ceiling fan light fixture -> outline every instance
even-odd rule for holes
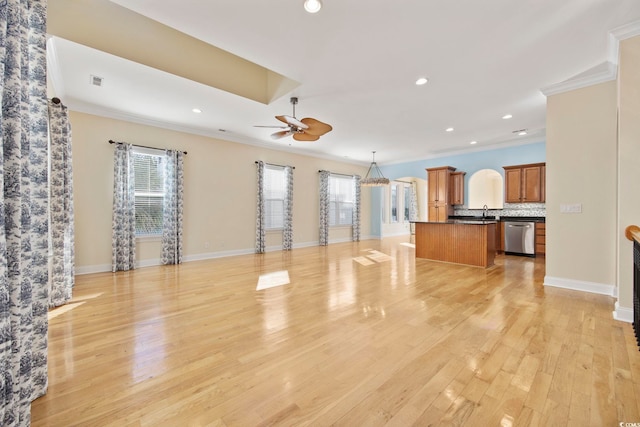
[[[322,5],[321,1],[319,0],[305,0],[304,2],[304,6],[305,10],[309,13],[316,13],[321,9]]]
[[[376,151],[372,151],[373,159],[371,164],[365,177],[359,181],[362,186],[382,186],[390,184],[390,179],[384,177],[377,164],[375,161],[375,155]]]

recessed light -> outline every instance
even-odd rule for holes
[[[450,127],[445,130],[446,132],[450,132],[454,131],[454,128],[452,127]]]
[[[202,110],[198,108],[194,108],[193,107],[192,112],[197,113],[201,113],[202,111]]]
[[[472,145],[477,144],[477,141],[471,141],[470,144]]]
[[[319,0],[305,0],[304,4],[304,8],[307,12],[312,13],[316,13],[321,9],[322,5],[321,1]]]
[[[420,77],[422,78],[417,79],[415,83],[417,85],[423,85],[427,83],[428,81],[428,79],[424,77]]]
[[[513,117],[511,114],[507,114],[503,116],[502,115],[502,119],[509,119]]]

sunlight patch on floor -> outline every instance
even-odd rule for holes
[[[365,266],[374,265],[372,264],[390,261],[393,259],[392,257],[376,250],[370,249],[366,249],[362,252],[369,252],[366,256],[354,257],[353,260]]]
[[[48,313],[48,321],[75,308],[85,303],[85,301],[82,302],[73,303],[69,303],[55,308],[50,310]]]
[[[376,250],[372,250],[367,257],[372,260],[378,262],[392,261],[390,260],[394,259],[388,255],[383,253]]]
[[[360,257],[356,257],[352,259],[362,265],[366,266],[371,265],[376,263],[366,257],[362,256]]]
[[[400,244],[400,245],[405,246],[412,248],[416,249],[415,248],[415,244],[414,243],[410,243],[405,242],[401,243]]]
[[[284,270],[260,275],[256,289],[256,291],[262,290],[279,286],[285,285],[290,283],[288,271]]]

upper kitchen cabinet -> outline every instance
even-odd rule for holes
[[[451,173],[455,171],[455,168],[447,166],[426,169],[428,180],[428,221],[435,222],[442,222],[446,221],[453,210],[450,197]]]
[[[505,201],[508,203],[537,203],[545,201],[545,163],[536,163],[532,164],[508,166],[503,167],[505,171]]]
[[[464,177],[467,172],[459,171],[455,171],[450,174],[450,203],[453,205],[464,205]]]

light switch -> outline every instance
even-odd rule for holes
[[[578,203],[576,204],[561,204],[560,207],[560,212],[563,213],[581,213],[582,211],[582,204]]]

